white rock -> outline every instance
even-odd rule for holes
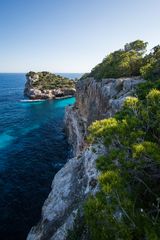
[[[78,211],[86,198],[90,193],[95,194],[98,189],[97,177],[99,173],[96,168],[96,164],[95,163],[98,156],[105,153],[104,147],[95,145],[96,153],[92,151],[92,147],[85,150],[81,157],[77,157],[69,160],[63,168],[56,174],[52,184],[52,189],[42,209],[42,217],[40,222],[37,226],[32,228],[26,240],[43,240],[47,239],[58,240],[65,240],[69,229],[72,229],[74,222],[76,216]]]

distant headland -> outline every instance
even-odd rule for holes
[[[75,81],[68,78],[45,71],[41,72],[35,72],[31,71],[26,74],[26,78],[27,80],[25,85],[24,94],[26,96],[31,99],[55,99],[71,97],[75,95]]]

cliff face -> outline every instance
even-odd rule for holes
[[[122,106],[127,96],[133,96],[136,85],[145,81],[139,77],[135,77],[133,78],[106,79],[104,79],[100,82],[98,82],[92,78],[88,78],[83,80],[78,81],[76,85],[76,102],[75,106],[68,107],[66,110],[66,115],[65,119],[69,142],[73,147],[74,156],[80,153],[84,146],[84,139],[87,133],[87,129],[90,124],[94,121],[113,116]]]
[[[26,240],[66,240],[68,230],[72,229],[78,210],[81,208],[85,198],[87,197],[89,193],[95,194],[98,189],[97,179],[98,173],[95,165],[95,161],[99,155],[104,153],[104,148],[100,146],[95,146],[94,149],[98,149],[93,153],[93,146],[85,150],[82,155],[69,160],[66,164],[56,175],[53,181],[52,185],[52,189],[48,197],[43,206],[42,211],[42,215],[41,220],[37,226],[32,228]]]
[[[27,81],[26,82],[24,91],[24,95],[30,98],[31,99],[53,99],[58,98],[69,97],[75,95],[75,85],[74,81],[66,78],[61,77],[61,76],[46,72],[34,73],[36,72],[28,72],[30,73],[26,74]]]
[[[99,173],[96,168],[96,161],[97,157],[104,154],[106,150],[103,146],[99,145],[91,146],[88,148],[84,140],[87,132],[87,128],[90,123],[97,119],[100,119],[114,115],[121,107],[126,97],[133,95],[136,84],[137,85],[145,80],[138,78],[105,79],[100,82],[96,82],[94,79],[90,78],[78,82],[76,87],[77,91],[76,95],[77,101],[75,105],[67,108],[65,119],[68,138],[73,147],[75,158],[69,160],[66,164],[56,175],[52,184],[52,189],[42,209],[42,215],[41,220],[37,226],[32,228],[28,236],[27,240],[66,240],[68,230],[72,229],[79,209],[81,210],[83,202],[89,194],[95,194],[98,190],[99,187],[97,182],[97,178]]]
[[[66,130],[68,138],[68,142],[71,144],[73,151],[73,155],[76,156],[83,150],[84,144],[84,137],[86,133],[86,123],[81,117],[79,113],[78,109],[75,104],[75,106],[68,106],[66,109],[65,118],[65,122]]]

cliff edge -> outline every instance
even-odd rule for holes
[[[139,77],[133,77],[135,78],[105,79],[99,82],[92,78],[81,80],[80,79],[76,85],[76,95],[77,101],[75,105],[67,108],[65,119],[68,138],[73,147],[75,157],[69,160],[63,168],[56,174],[52,184],[52,189],[42,208],[42,216],[40,221],[37,226],[32,228],[26,240],[67,240],[68,230],[72,230],[78,213],[83,214],[82,207],[84,202],[88,195],[93,194],[93,195],[98,191],[99,187],[97,179],[99,173],[96,167],[96,159],[107,151],[102,144],[90,146],[88,147],[84,140],[87,133],[87,128],[94,120],[101,119],[114,115],[121,107],[126,97],[134,95],[136,85],[145,81]]]
[[[129,78],[117,78],[119,79],[114,78],[102,79],[101,81],[97,81],[93,78],[89,78],[83,79],[78,81],[76,85],[76,102],[74,106],[67,107],[65,116],[66,128],[68,136],[69,143],[73,146],[73,151],[74,155],[78,155],[83,149],[85,145],[85,141],[84,140],[87,134],[87,129],[90,124],[96,120],[100,120],[105,118],[112,117],[122,107],[125,100],[128,96],[133,96],[137,85],[145,81],[140,77],[131,77]]]

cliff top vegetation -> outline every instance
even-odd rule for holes
[[[94,196],[90,196],[84,204],[84,218],[81,222],[80,227],[76,229],[77,239],[81,239],[85,230],[86,239],[91,240],[159,240],[160,238],[160,141],[160,46],[154,47],[150,53],[145,55],[147,43],[140,41],[136,41],[125,45],[124,49],[115,52],[107,56],[102,63],[95,67],[89,75],[98,79],[109,77],[123,77],[141,74],[147,81],[139,85],[137,89],[134,97],[128,97],[125,102],[123,107],[114,117],[93,122],[89,129],[88,141],[91,143],[98,143],[103,144],[106,148],[108,152],[104,155],[99,157],[96,162],[100,175],[98,180],[100,185],[100,191]],[[83,225],[83,231],[80,230]],[[75,236],[73,232],[71,236]]]
[[[130,43],[125,44],[123,48],[113,52],[106,56],[101,63],[94,67],[89,74],[85,74],[82,78],[90,77],[94,77],[95,79],[99,81],[104,78],[116,78],[125,77],[140,76],[140,75],[146,79],[157,79],[160,73],[160,62],[159,58],[160,54],[160,47],[159,45],[153,48],[149,54],[146,54],[147,49],[147,45],[148,43],[141,40],[137,40]]]
[[[160,239],[160,153],[160,45],[153,48],[151,52],[142,58],[147,44],[143,42],[135,42],[125,45],[123,52],[130,56],[129,59],[136,59],[135,64],[142,67],[137,70],[147,81],[139,86],[137,90],[137,97],[128,97],[125,102],[123,108],[114,117],[94,122],[89,128],[90,133],[88,139],[91,142],[103,142],[107,149],[107,155],[101,156],[97,159],[97,167],[101,172],[99,178],[100,188],[100,192],[95,196],[90,197],[87,201],[84,208],[85,216],[85,223],[87,227],[88,239],[111,240],[109,239],[134,240],[156,240]],[[92,73],[96,73],[106,65],[106,70],[109,66],[107,62],[111,56],[106,58],[102,64],[94,69]],[[121,64],[117,62],[116,67],[114,64],[114,69],[118,69]],[[117,56],[116,51],[112,56],[113,58]],[[121,56],[121,49],[118,56]],[[139,45],[136,43],[142,43]]]
[[[38,89],[45,89],[45,90],[49,89],[66,88],[75,88],[75,81],[62,76],[51,73],[46,71],[40,72],[32,72],[32,71],[28,73],[27,72],[26,76],[32,78],[33,82],[32,83],[33,87],[36,87]]]

